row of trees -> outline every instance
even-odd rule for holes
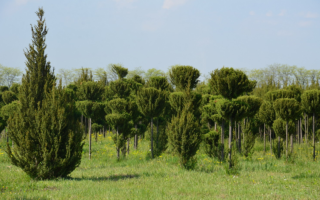
[[[96,79],[90,69],[84,69],[64,87],[54,74],[50,64],[47,60],[45,38],[47,30],[43,16],[45,11],[38,9],[38,24],[32,28],[32,43],[25,53],[27,72],[23,75],[21,85],[0,88],[1,96],[1,106],[2,128],[7,127],[9,137],[15,145],[11,146],[7,145],[7,153],[12,163],[21,168],[33,178],[44,179],[67,176],[80,164],[85,137],[88,135],[89,149],[89,156],[91,160],[92,130],[113,130],[112,138],[115,144],[118,159],[130,153],[129,144],[133,138],[134,148],[138,148],[138,136],[150,140],[150,157],[153,158],[165,152],[173,153],[179,157],[181,166],[192,169],[196,162],[195,155],[203,141],[207,155],[228,162],[228,170],[235,170],[237,166],[237,153],[242,154],[247,157],[251,157],[255,141],[260,132],[266,144],[266,128],[269,128],[270,146],[274,137],[278,137],[278,148],[273,148],[277,157],[281,157],[281,138],[286,141],[286,158],[290,157],[288,150],[288,139],[291,134],[291,148],[293,144],[293,134],[297,133],[297,142],[303,137],[308,138],[310,127],[312,123],[312,142],[315,157],[315,147],[317,123],[316,119],[319,114],[320,97],[318,82],[306,87],[297,83],[293,85],[281,85],[272,80],[257,86],[257,81],[249,79],[243,71],[224,67],[213,71],[207,81],[199,83],[200,71],[191,66],[173,66],[166,75],[153,70],[150,76],[143,76],[141,70],[130,72],[121,65],[113,64]],[[306,120],[303,127],[302,119]]]

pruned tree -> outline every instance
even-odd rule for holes
[[[314,162],[316,158],[315,151],[315,141],[316,123],[316,114],[318,114],[320,109],[320,91],[318,90],[306,90],[302,95],[301,99],[303,110],[309,114],[312,114],[312,131],[313,135],[312,138],[313,156]]]
[[[143,88],[137,93],[136,102],[141,113],[147,117],[150,118],[151,132],[151,157],[154,158],[153,145],[153,119],[154,117],[158,117],[161,113],[164,107],[165,103],[165,95],[162,91],[155,88]]]
[[[277,99],[274,103],[274,108],[277,115],[281,118],[286,121],[286,159],[288,159],[288,124],[290,120],[296,120],[299,116],[301,114],[300,110],[301,112],[300,106],[297,100],[290,98],[279,98],[281,99]]]

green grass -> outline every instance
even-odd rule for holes
[[[92,160],[88,160],[88,150],[86,144],[81,165],[71,174],[70,178],[45,181],[35,181],[31,179],[20,169],[10,163],[4,150],[5,144],[3,138],[0,143],[0,199],[320,199],[320,161],[313,162],[311,156],[311,149],[305,145],[294,145],[297,156],[294,163],[287,163],[283,159],[277,160],[270,153],[269,148],[264,156],[262,142],[257,142],[255,146],[256,151],[253,156],[252,160],[246,160],[242,157],[239,158],[242,168],[239,175],[227,175],[224,168],[225,164],[221,164],[207,157],[201,149],[197,154],[198,162],[195,170],[190,171],[179,168],[178,158],[167,154],[152,160],[148,159],[149,141],[141,141],[138,151],[131,150],[130,155],[120,161],[116,161],[116,151],[110,136],[104,138],[100,136],[98,142],[93,142],[93,149]]]

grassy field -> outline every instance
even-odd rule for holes
[[[257,142],[252,160],[246,161],[243,157],[239,157],[242,168],[239,175],[235,176],[226,174],[223,164],[206,156],[201,148],[197,154],[198,162],[195,170],[190,171],[179,168],[177,157],[165,154],[153,160],[147,159],[149,142],[144,140],[140,142],[139,150],[135,151],[131,148],[130,155],[120,161],[116,161],[116,151],[110,136],[105,137],[99,136],[98,142],[93,142],[93,149],[92,160],[88,160],[88,150],[86,145],[80,167],[75,170],[68,179],[59,179],[47,181],[35,181],[31,179],[20,169],[11,165],[4,150],[6,142],[2,139],[0,145],[0,199],[320,199],[320,161],[313,162],[311,156],[311,149],[305,145],[295,145],[297,156],[294,163],[286,163],[283,159],[277,160],[269,152],[264,155],[262,142]]]

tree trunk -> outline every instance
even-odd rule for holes
[[[300,116],[300,131],[299,129],[300,135],[300,139],[301,143],[303,143],[303,139],[302,128],[302,119]]]
[[[209,130],[210,132],[211,127],[209,121],[207,124]]]
[[[237,149],[238,147],[239,149],[238,145],[238,141],[239,141],[238,136],[237,132],[238,134],[237,129],[237,124],[235,119],[234,122],[235,120],[234,125],[234,133],[236,134],[234,134],[236,142]]]
[[[264,154],[266,151],[266,131],[265,122],[264,125]]]
[[[99,132],[95,131],[95,142],[99,141],[98,140],[98,133]]]
[[[224,128],[225,123],[224,125],[224,120],[222,120],[221,125],[221,161],[225,160],[224,159],[224,132],[225,126]]]
[[[120,157],[120,149],[117,145],[116,149],[117,147],[117,158],[119,161]],[[117,141],[119,139],[118,126],[116,131],[117,137]]]
[[[269,129],[270,137],[270,152],[272,156],[272,130],[271,126],[269,127],[270,131]]]
[[[127,153],[129,156],[130,150],[130,136],[127,140]]]
[[[88,122],[89,136],[89,159],[91,159],[91,118],[89,118]]]
[[[281,139],[280,141],[280,136],[278,136],[278,146],[277,144],[278,148],[278,153],[277,151],[278,155],[278,158],[280,158],[281,154],[280,149],[280,145]]]
[[[229,160],[229,169],[233,168],[232,167],[231,157],[232,155],[232,143],[231,145],[232,141],[232,119],[230,116],[229,127],[229,156],[228,154]]]
[[[293,134],[291,134],[290,137],[290,141],[291,145],[290,143],[291,149],[291,156],[293,152]]]
[[[156,148],[159,148],[158,144],[159,146],[159,117],[157,117],[157,128],[156,126],[157,130],[156,141]]]
[[[288,121],[286,121],[286,160],[288,160]]]
[[[314,162],[316,160],[315,155],[315,112],[313,112],[313,119],[312,117],[313,123],[312,127],[313,135],[313,142],[312,140],[313,146],[313,156]]]
[[[154,158],[153,155],[153,117],[151,117],[151,154],[152,160]]]
[[[135,134],[134,139],[134,149],[137,150],[138,142],[138,136],[139,135]],[[137,124],[135,124],[135,129],[137,132]]]
[[[215,121],[215,132],[217,129],[217,123]]]
[[[88,133],[88,121],[86,117],[84,118],[85,124],[85,128],[84,126],[85,129],[85,133]]]
[[[105,132],[105,125],[103,125],[103,133],[104,139],[106,135]]]
[[[241,146],[241,132],[240,123],[238,123],[238,139],[239,145],[238,143],[239,149],[239,153],[241,154],[242,147]]]
[[[306,135],[308,141],[309,126],[309,117],[307,114],[306,118],[307,116],[306,130]]]
[[[305,124],[305,143],[307,143],[307,122],[306,113],[304,113],[304,116],[305,120],[304,118]]]
[[[8,135],[7,128],[5,128],[6,140],[7,143],[9,143],[9,139]]]

